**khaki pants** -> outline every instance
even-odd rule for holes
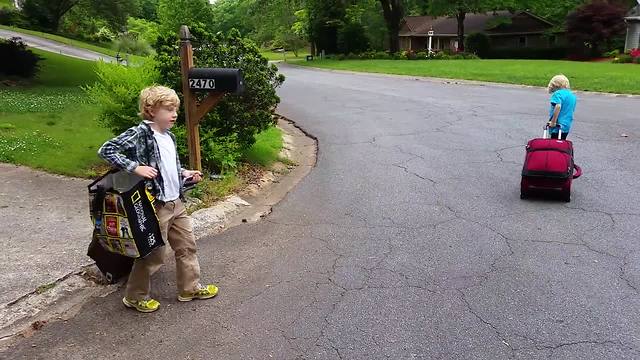
[[[162,237],[166,245],[156,249],[144,258],[135,261],[127,283],[125,295],[130,300],[141,300],[149,297],[150,289],[150,278],[163,264],[169,249],[168,243],[175,253],[177,285],[179,293],[190,292],[197,290],[200,278],[200,268],[196,253],[196,244],[192,229],[192,222],[181,200],[178,199],[157,207],[156,211],[159,221]]]

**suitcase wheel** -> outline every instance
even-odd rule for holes
[[[562,199],[566,202],[570,202],[571,200],[571,193],[569,192],[564,192],[562,195]]]
[[[525,199],[528,197],[526,193],[527,192],[521,191],[520,195],[520,199]]]

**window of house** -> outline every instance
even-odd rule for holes
[[[549,44],[551,45],[555,45],[557,40],[556,36],[554,35],[553,35],[549,37]]]
[[[519,47],[526,47],[526,42],[527,44],[526,37],[527,36],[522,36],[520,37],[519,38],[519,43],[518,41]]]

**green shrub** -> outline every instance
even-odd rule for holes
[[[127,33],[134,35],[137,39],[142,39],[148,44],[153,44],[157,41],[159,34],[159,26],[157,23],[143,19],[129,17],[127,21]]]
[[[337,36],[337,47],[339,52],[344,54],[353,53],[361,53],[365,51],[369,48],[369,41],[364,26],[359,23],[351,22],[346,22],[338,29]]]
[[[215,131],[201,132],[201,138],[203,166],[218,173],[223,174],[235,171],[238,165],[238,161],[242,156],[242,149],[236,134],[232,134],[227,136],[217,136]]]
[[[113,41],[113,48],[119,52],[143,56],[149,55],[153,53],[153,49],[143,38],[139,38],[134,34],[129,33],[119,34],[118,38]]]
[[[633,63],[633,58],[630,54],[626,53],[622,54],[621,54],[615,58],[614,58],[613,62],[616,63]]]
[[[90,41],[99,43],[110,42],[115,40],[117,35],[106,26],[100,26],[96,31],[92,33],[87,37]]]
[[[201,126],[202,133],[210,133],[214,136],[225,137],[236,135],[242,149],[248,148],[255,142],[254,135],[264,130],[273,124],[272,114],[279,101],[275,90],[284,80],[284,76],[278,73],[277,67],[260,54],[259,50],[253,42],[240,36],[235,30],[226,35],[219,33],[214,35],[201,28],[195,27],[190,30],[197,41],[194,51],[195,67],[211,67],[238,68],[243,72],[245,91],[242,95],[229,94],[211,111],[202,119]],[[162,83],[175,89],[182,98],[179,56],[179,40],[176,33],[169,33],[160,35],[156,48],[156,64],[161,76]],[[184,112],[180,112],[180,122],[184,122]]]
[[[85,6],[75,6],[61,19],[60,31],[66,35],[73,38],[85,41],[94,42],[102,42],[109,43],[116,37],[116,33],[112,31],[108,22],[101,18],[94,16],[90,10]]]
[[[432,59],[437,60],[447,60],[451,57],[444,51],[438,51],[432,55]]]
[[[219,136],[216,129],[203,129],[201,128],[199,132],[201,149],[202,167],[214,173],[225,174],[235,171],[242,156],[242,149],[236,134],[225,136]],[[187,137],[185,125],[180,124],[175,126],[172,130],[176,138],[179,157],[184,160],[186,165],[188,157]]]
[[[408,60],[416,60],[417,58],[416,53],[412,50],[408,50],[402,52],[403,57]]]
[[[415,53],[416,57],[416,59],[420,60],[424,60],[429,58],[429,55],[427,51],[419,51]]]
[[[365,59],[382,59],[382,60],[391,58],[390,54],[384,51],[374,51],[370,50],[372,51],[367,51],[359,54],[359,58],[364,60]]]
[[[567,53],[568,51],[566,47],[554,47],[550,48],[492,48],[485,57],[491,59],[550,59],[548,60],[557,59],[563,59],[567,57]]]
[[[13,38],[7,41],[0,40],[0,63],[0,75],[9,76],[15,76],[25,78],[33,78],[39,69],[38,63],[42,58],[30,51],[26,46],[19,38]]]
[[[21,12],[15,9],[7,8],[0,8],[0,25],[14,26],[18,27],[22,27],[26,25],[26,22]]]
[[[99,121],[116,135],[141,122],[138,113],[138,102],[140,91],[144,88],[158,82],[159,75],[152,61],[147,60],[143,65],[129,67],[103,62],[98,62],[96,72],[99,80],[94,85],[88,86],[85,90],[97,103],[99,107]]]
[[[473,53],[465,52],[460,52],[462,53],[457,53],[462,56],[462,59],[469,60],[476,60],[481,58],[477,55]]]
[[[614,50],[606,52],[603,55],[603,57],[611,58],[615,58],[619,56],[620,54],[620,50],[618,49],[614,49]]]
[[[388,52],[382,51],[378,51],[374,53],[374,59],[377,59],[386,60],[391,58],[391,56]]]
[[[482,33],[471,33],[465,40],[465,51],[471,53],[475,54],[483,59],[490,51],[490,42],[489,38],[486,34]]]

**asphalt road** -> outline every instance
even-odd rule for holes
[[[92,51],[74,47],[55,41],[46,39],[39,37],[8,30],[0,29],[0,38],[9,39],[15,37],[19,37],[27,46],[67,56],[87,60],[102,60],[108,62],[114,62],[117,60],[110,56]]]
[[[519,181],[526,140],[539,135],[546,116],[548,96],[543,89],[459,84],[367,75],[356,75],[283,67],[288,78],[280,92],[282,102],[279,111],[319,138],[318,166],[261,223],[238,227],[199,242],[203,275],[221,285],[218,299],[184,304],[176,302],[173,263],[154,278],[155,297],[163,304],[159,312],[147,316],[128,311],[120,303],[121,292],[92,302],[70,321],[49,324],[4,354],[8,358],[77,359],[97,358],[178,359],[611,359],[640,359],[640,184],[638,99],[581,93],[572,138],[575,142],[576,160],[584,169],[583,177],[575,181],[572,203],[544,200],[519,200]]]

